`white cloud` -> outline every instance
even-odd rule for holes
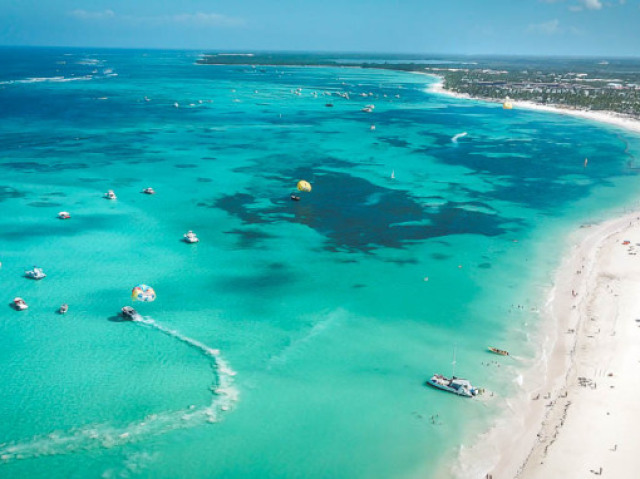
[[[599,10],[601,9],[603,5],[601,1],[602,0],[581,0],[581,4],[582,2],[586,8],[592,10]]]
[[[534,33],[547,35],[551,35],[556,34],[561,32],[559,19],[554,19],[547,22],[536,24],[531,24],[527,27],[526,32],[530,33]]]
[[[194,14],[186,13],[163,17],[169,22],[206,26],[237,26],[244,25],[244,21],[239,18],[229,17],[221,14],[213,13],[205,13],[199,12]]]
[[[101,11],[90,11],[79,9],[69,12],[69,15],[75,18],[82,20],[92,20],[109,19],[115,17],[115,12],[109,9]]]
[[[579,12],[585,10],[600,10],[604,7],[610,7],[614,4],[610,1],[603,2],[603,0],[572,0],[568,6],[568,10],[574,12]],[[564,3],[568,0],[537,0],[542,3],[553,4]],[[626,0],[618,0],[619,5],[626,5]]]
[[[163,24],[169,24],[189,26],[212,27],[228,27],[241,26],[245,24],[244,20],[240,18],[232,17],[216,13],[205,13],[201,12],[193,13],[184,13],[169,15],[143,16],[118,15],[113,11],[109,9],[102,11],[89,11],[80,9],[69,12],[69,15],[79,20],[87,21],[90,20],[118,20],[122,22],[136,24],[152,24],[156,25]]]

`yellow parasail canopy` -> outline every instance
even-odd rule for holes
[[[300,180],[297,184],[297,189],[300,191],[311,192],[312,190],[310,183],[304,180]]]

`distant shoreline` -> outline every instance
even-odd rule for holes
[[[417,74],[439,79],[436,83],[430,86],[429,91],[438,94],[442,94],[457,98],[484,101],[494,103],[501,103],[501,100],[487,97],[477,97],[464,93],[458,93],[444,88],[444,77],[436,73],[419,70],[411,63],[412,68],[400,68],[406,64],[391,65],[387,64],[384,68],[381,64],[365,63],[340,63],[329,61],[303,61],[297,57],[288,61],[272,61],[263,60],[253,63],[244,61],[250,54],[232,55],[220,54],[216,55],[204,54],[195,64],[201,65],[222,66],[269,67],[308,67],[372,69]],[[632,116],[607,110],[590,110],[575,108],[571,108],[556,104],[547,104],[516,100],[511,100],[514,108],[534,110],[567,115],[614,125],[640,134],[640,119]],[[217,56],[221,56],[228,60],[238,58],[239,62],[230,61],[222,62],[212,61]]]
[[[609,124],[614,125],[640,134],[640,120],[630,116],[610,111],[602,110],[589,110],[569,108],[558,105],[543,104],[526,101],[510,100],[514,108],[541,111],[558,114],[567,115]],[[434,78],[438,78],[438,82],[430,86],[429,91],[437,94],[441,94],[457,98],[463,99],[485,101],[493,103],[500,103],[502,102],[493,98],[473,97],[467,94],[459,93],[444,88],[444,78],[436,74],[416,71],[412,73],[430,76]]]

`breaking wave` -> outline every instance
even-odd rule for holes
[[[459,139],[465,137],[467,134],[467,132],[463,132],[453,136],[451,139],[452,143],[457,143]]]
[[[84,75],[86,76],[70,77],[57,76],[53,77],[41,77],[29,78],[17,80],[12,80],[4,81],[0,82],[0,84],[26,84],[35,83],[50,82],[59,83],[75,81],[86,81],[94,79],[92,75]]]
[[[103,70],[102,75],[96,70],[91,74],[79,76],[74,76],[66,77],[62,76],[46,77],[32,77],[21,79],[0,81],[0,85],[26,84],[41,83],[63,83],[77,81],[88,81],[101,78],[107,78],[116,77],[119,75],[113,71],[113,69],[108,68]]]

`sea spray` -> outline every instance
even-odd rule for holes
[[[143,324],[163,333],[199,350],[203,355],[210,359],[215,378],[211,388],[212,399],[209,405],[198,408],[194,406],[184,409],[150,414],[140,420],[132,422],[125,426],[117,426],[106,423],[92,424],[65,431],[56,431],[27,440],[4,444],[0,448],[0,464],[16,460],[73,453],[82,450],[97,448],[111,448],[137,442],[178,429],[184,429],[219,421],[223,412],[229,411],[238,399],[238,392],[233,384],[236,373],[220,355],[220,351],[181,333],[157,323],[154,319],[137,315],[132,322]]]

